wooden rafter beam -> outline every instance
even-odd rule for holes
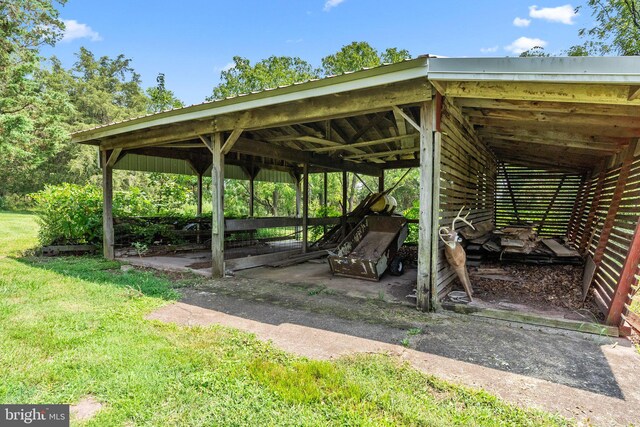
[[[379,176],[380,172],[380,168],[373,165],[348,161],[342,159],[332,158],[325,155],[294,150],[259,141],[241,137],[236,143],[233,150],[235,152],[261,157],[278,159],[301,164],[307,163],[333,170],[346,170],[352,172],[375,176]]]
[[[508,99],[455,98],[454,104],[460,108],[472,108],[521,111],[538,112],[552,112],[569,114],[573,113],[612,116],[640,117],[640,105],[590,104],[585,103],[563,102],[531,101],[527,101]]]
[[[570,132],[539,129],[531,129],[516,127],[517,126],[503,127],[492,126],[488,127],[477,128],[476,131],[480,136],[496,136],[501,138],[510,137],[525,140],[558,141],[570,141],[574,143],[594,144],[608,144],[612,146],[618,146],[622,147],[628,145],[631,140],[630,138],[613,137],[600,135],[586,135]]]
[[[629,90],[628,102],[629,101],[633,101],[639,99],[640,99],[640,86],[631,86]]]
[[[345,149],[346,150],[350,148],[365,147],[379,145],[401,140],[404,140],[408,138],[412,140],[415,140],[419,138],[419,134],[410,134],[412,135],[397,136],[368,141],[359,142],[348,145],[344,144],[341,144],[337,146],[317,148],[311,148],[306,151],[319,152],[328,152]]]
[[[569,123],[565,124],[561,122],[557,123],[521,120],[519,121],[508,120],[496,118],[469,117],[469,122],[476,126],[520,129],[535,130],[543,130],[549,132],[557,131],[575,133],[579,135],[598,137],[601,136],[607,137],[634,138],[640,137],[640,123],[636,124],[635,127],[623,128],[618,127],[596,126],[589,126]]]
[[[529,111],[507,110],[464,108],[463,112],[467,117],[483,119],[485,118],[492,119],[497,119],[507,121],[522,121],[548,123],[559,123],[564,125],[587,126],[617,127],[636,128],[640,127],[638,117],[596,115],[592,114],[583,114],[579,112],[571,113],[541,112]]]
[[[212,140],[209,136],[203,135],[198,135],[199,138],[203,143],[209,150],[213,155],[214,152],[213,142]]]
[[[398,149],[399,150],[383,151],[379,152],[362,154],[346,156],[345,159],[363,159],[378,158],[387,157],[395,155],[399,155],[415,153],[420,151],[420,147],[412,147],[414,148]]]
[[[577,103],[600,104],[640,105],[640,99],[629,100],[629,86],[620,85],[588,84],[544,83],[520,82],[488,82],[452,81],[443,86],[445,97],[461,98],[506,99],[529,101],[570,102]]]
[[[506,135],[480,134],[484,142],[491,146],[499,144],[505,147],[513,146],[513,148],[518,149],[523,146],[548,146],[560,148],[569,148],[573,151],[579,151],[588,153],[591,152],[608,153],[612,154],[620,151],[623,148],[614,145],[593,143],[576,143],[571,141],[536,139],[525,139],[521,137],[514,137]]]

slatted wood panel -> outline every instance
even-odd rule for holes
[[[502,163],[498,169],[498,174],[496,190],[496,226],[501,227],[520,222],[532,222],[540,226],[535,230],[541,236],[563,236],[567,234],[569,225],[580,190],[583,177],[577,173],[557,172]]]
[[[496,162],[492,154],[483,143],[479,141],[473,129],[463,118],[459,109],[445,100],[443,107],[441,125],[443,133],[442,138],[441,170],[440,175],[440,226],[450,226],[452,220],[461,208],[465,206],[465,212],[471,211],[469,218],[475,224],[486,221],[494,221],[494,202],[496,171]],[[442,242],[440,242],[440,250],[438,258],[438,297],[442,298],[450,289],[451,282],[455,279],[455,274],[445,259]],[[461,228],[465,225],[460,223]]]
[[[630,173],[625,185],[621,203],[616,213],[612,229],[604,250],[602,261],[595,275],[593,285],[596,301],[603,314],[607,313],[618,282],[640,212],[640,156],[636,156],[633,162]],[[588,252],[594,256],[602,231],[603,224],[609,208],[620,173],[620,166],[607,171],[598,208],[595,216],[600,220],[594,228],[586,229],[586,220],[588,209],[582,212],[580,224],[578,228],[579,234],[587,233],[594,236],[588,248]],[[591,191],[595,198],[596,178],[592,177]]]

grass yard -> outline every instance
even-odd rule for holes
[[[96,257],[58,258],[17,258],[18,251],[34,246],[37,228],[33,216],[0,212],[0,403],[74,403],[90,395],[104,405],[101,411],[85,424],[105,426],[224,425],[416,425],[439,426],[470,425],[507,426],[566,425],[570,422],[548,414],[515,408],[486,393],[452,385],[425,375],[386,356],[360,356],[331,362],[312,361],[290,355],[256,339],[252,335],[223,327],[189,328],[143,320],[147,313],[177,298],[176,286],[186,285],[162,276],[140,271],[121,272],[117,262],[108,262]]]

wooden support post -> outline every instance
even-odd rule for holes
[[[347,193],[347,172],[342,170],[342,208],[341,229],[342,239],[346,238],[347,218],[347,204],[346,206],[348,196]]]
[[[309,205],[309,166],[307,162],[303,166],[303,190],[302,194],[303,200],[302,228],[302,253],[306,253],[308,249],[308,227]]]
[[[435,310],[439,306],[438,295],[438,258],[440,250],[439,228],[440,226],[440,208],[439,204],[440,198],[440,177],[442,138],[442,133],[438,130],[437,123],[439,119],[439,113],[437,108],[435,108],[433,118],[434,133],[433,144],[433,172],[431,198],[432,202],[431,207],[432,211],[431,215],[432,219],[431,233],[431,265],[430,274],[431,280],[430,304],[431,310]]]
[[[202,173],[198,173],[197,176],[197,210],[196,214],[199,218],[202,214],[202,210],[203,192],[203,178]]]
[[[620,325],[622,320],[622,316],[625,304],[630,294],[631,288],[636,279],[634,278],[640,263],[640,218],[639,216],[633,236],[624,264],[622,272],[618,281],[612,301],[607,315],[606,322],[609,325]]]
[[[589,246],[591,242],[591,237],[593,234],[593,229],[596,223],[595,218],[602,194],[604,183],[606,176],[606,168],[603,164],[598,176],[593,198],[590,209],[585,225],[579,248],[579,252],[585,253],[589,251]]]
[[[424,311],[432,309],[432,287],[437,286],[432,281],[431,270],[432,266],[433,224],[433,199],[434,157],[433,107],[432,102],[424,102],[420,108],[420,190],[419,205],[420,209],[419,220],[418,261],[417,286],[417,308]]]
[[[623,160],[612,199],[610,203],[607,215],[601,232],[599,241],[594,254],[594,262],[598,268],[603,258],[605,249],[607,245],[623,195],[633,161],[636,143],[630,144]]]
[[[224,207],[223,203],[224,197],[224,156],[222,153],[222,134],[218,132],[213,135],[212,142],[212,235],[212,277],[217,278],[224,277]]]
[[[384,180],[385,174],[384,170],[381,170],[380,176],[378,178],[378,192],[380,193],[384,192],[385,184]]]
[[[113,197],[113,169],[109,162],[110,153],[103,149],[101,152],[102,173],[103,181],[102,185],[103,193],[103,254],[104,258],[111,260],[115,259],[114,242],[114,232],[112,207]]]

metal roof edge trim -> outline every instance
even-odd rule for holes
[[[432,58],[428,65],[428,80],[443,81],[515,81],[604,84],[640,84],[640,57],[544,57],[540,58]]]
[[[77,132],[72,135],[72,142],[79,143],[88,142],[93,140],[152,127],[184,122],[192,120],[202,120],[220,115],[242,111],[310,98],[346,92],[391,84],[423,77],[427,77],[428,56],[422,56],[411,60],[341,75],[263,91],[192,106],[138,118]]]

